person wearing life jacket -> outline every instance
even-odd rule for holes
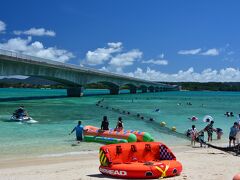
[[[123,124],[121,116],[120,118],[119,116],[118,120],[115,130],[116,131],[122,131],[123,129]]]

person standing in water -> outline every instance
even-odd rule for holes
[[[214,121],[211,121],[204,129],[206,132],[207,130],[208,138],[208,142],[211,141],[212,141],[213,129],[213,127]]]
[[[118,120],[115,130],[118,131],[122,131],[123,129],[123,124],[121,116],[120,118],[119,116]]]
[[[68,134],[71,135],[75,130],[76,132],[76,140],[78,141],[82,141],[83,139],[83,134],[84,128],[81,124],[81,121],[78,121],[78,125],[72,129],[74,130],[70,131],[72,132]]]
[[[103,120],[101,124],[101,130],[109,130],[109,124],[107,116],[105,116],[104,115]]]

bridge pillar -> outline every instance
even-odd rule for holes
[[[137,88],[135,87],[130,87],[130,94],[136,94],[137,92]]]
[[[110,92],[111,95],[115,95],[119,94],[119,87],[117,86],[113,86],[115,87],[111,87],[109,88]]]
[[[81,87],[69,87],[67,90],[67,96],[70,97],[79,97],[83,96],[83,88]]]
[[[151,86],[148,88],[150,92],[154,92],[154,87]]]

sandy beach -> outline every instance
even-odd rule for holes
[[[73,155],[57,157],[44,157],[30,158],[6,160],[0,160],[0,180],[41,180],[45,179],[50,180],[82,180],[113,179],[102,175],[98,170],[99,163],[98,158],[98,153],[95,151],[89,151],[79,155]],[[226,180],[231,179],[238,172],[240,172],[240,161],[239,157],[210,148],[193,148],[186,146],[177,146],[175,147],[171,147],[177,158],[183,165],[183,171],[181,175],[177,177],[169,178],[175,180],[197,180],[201,179],[208,180]]]

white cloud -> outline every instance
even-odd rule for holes
[[[165,56],[163,53],[159,55],[159,58],[163,59]]]
[[[24,31],[14,31],[14,34],[17,35],[26,34],[24,35],[39,36],[55,36],[56,34],[55,32],[51,30],[47,30],[43,28],[31,28],[31,29]]]
[[[122,48],[122,42],[116,42],[118,43],[111,42],[107,44],[109,45],[108,46],[115,49]]]
[[[182,50],[178,51],[178,54],[185,55],[195,55],[200,53],[201,49],[202,48],[198,48],[196,49],[186,50]]]
[[[178,54],[185,55],[196,55],[211,56],[218,56],[220,54],[220,50],[216,48],[209,49],[205,51],[201,51],[203,50],[200,48],[196,49],[188,50],[182,50],[178,51]]]
[[[213,49],[210,49],[206,51],[201,53],[201,55],[210,56],[215,56],[219,55],[219,50],[215,48],[211,48]]]
[[[109,64],[116,67],[123,67],[133,65],[134,61],[135,61],[140,58],[141,58],[143,53],[137,49],[136,49],[129,51],[125,53],[119,54],[114,57],[110,60]]]
[[[122,43],[120,42],[115,43],[111,42],[112,43],[108,43],[108,47],[100,48],[95,49],[97,50],[92,51],[88,51],[86,54],[86,63],[89,65],[98,65],[102,64],[106,61],[110,59],[112,56],[112,54],[119,52],[122,50]]]
[[[6,24],[2,21],[0,19],[0,33],[3,33],[6,29]]]
[[[140,78],[148,80],[158,81],[173,82],[239,82],[240,80],[240,71],[239,69],[231,68],[231,67],[219,70],[215,70],[208,68],[199,73],[194,71],[194,68],[192,67],[185,71],[181,70],[178,72],[174,74],[163,73],[159,71],[154,70],[148,67],[144,72],[141,68],[137,68],[136,71],[129,73],[125,73],[125,75],[128,75],[132,77]]]
[[[146,61],[142,61],[142,63],[149,64],[162,65],[168,65],[168,61],[163,59],[156,60],[152,59]]]
[[[57,49],[56,47],[52,47],[46,48],[44,46],[41,42],[38,41],[32,42],[32,38],[30,37],[26,38],[28,39],[24,39],[17,37],[19,38],[14,38],[10,39],[5,43],[0,43],[0,48],[3,49],[15,51],[20,52],[25,54],[39,57],[43,58],[50,59],[61,62],[65,62],[74,57],[74,55],[70,52],[66,50],[62,49]]]

